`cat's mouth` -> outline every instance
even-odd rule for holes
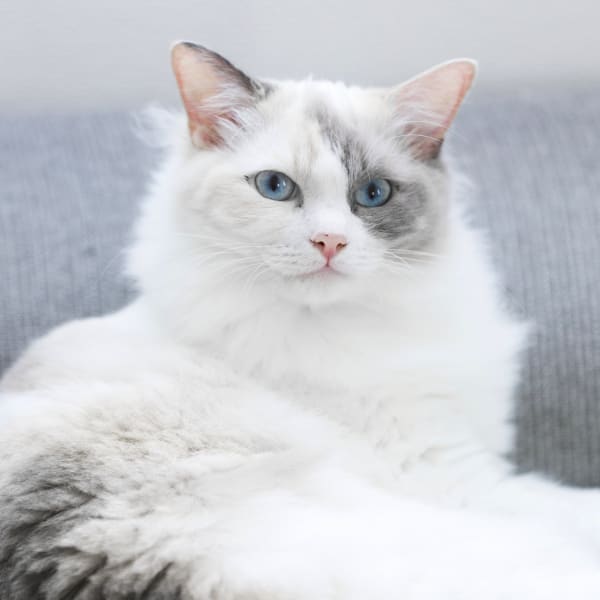
[[[305,279],[310,279],[314,278],[317,279],[322,278],[339,277],[345,275],[329,263],[319,268],[300,275],[300,278]]]

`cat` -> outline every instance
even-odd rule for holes
[[[533,475],[517,474],[506,457],[513,443],[512,400],[528,328],[505,307],[483,234],[470,226],[460,182],[443,160],[443,139],[475,77],[475,62],[461,59],[444,63],[394,88],[368,89],[325,81],[261,81],[248,77],[219,54],[182,41],[172,48],[172,64],[185,111],[162,116],[167,149],[164,164],[154,177],[127,259],[127,271],[139,285],[139,298],[118,313],[64,324],[35,343],[5,375],[0,388],[0,594],[2,600],[190,599],[234,600],[394,598],[405,600],[551,600],[600,598],[600,494],[567,488]]]

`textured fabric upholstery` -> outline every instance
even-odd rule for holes
[[[0,371],[8,365],[30,340],[62,321],[113,310],[124,303],[129,294],[127,286],[119,276],[122,250],[141,195],[150,158],[148,151],[132,134],[131,120],[123,115],[66,117],[0,118]]]
[[[574,93],[522,95],[516,98],[483,97],[460,115],[458,135],[454,140],[463,168],[476,183],[474,208],[479,222],[490,232],[495,257],[507,285],[507,297],[515,311],[532,321],[535,327],[516,413],[519,429],[516,452],[516,460],[524,469],[540,469],[564,481],[580,485],[600,486],[600,160],[600,107],[598,90]]]
[[[536,323],[517,406],[518,438],[515,459],[524,469],[540,469],[574,485],[600,485],[600,154],[600,105],[597,92],[508,96],[476,93],[463,109],[450,144],[457,163],[475,184],[471,192],[474,220],[490,231],[495,259],[504,273],[508,300],[515,311]],[[130,285],[119,276],[123,248],[150,168],[157,156],[134,137],[131,118],[123,114],[0,119],[0,371],[10,364],[30,340],[64,320],[111,311],[125,303],[131,295]]]

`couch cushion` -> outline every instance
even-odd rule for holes
[[[508,299],[515,311],[536,323],[532,347],[528,353],[517,409],[518,436],[515,458],[523,469],[540,469],[565,481],[581,485],[600,485],[600,168],[600,106],[597,92],[521,94],[518,98],[495,94],[474,94],[461,113],[450,144],[459,164],[474,182],[472,205],[475,221],[490,230],[495,258],[503,271]],[[0,371],[12,361],[30,340],[64,320],[112,311],[126,302],[132,289],[120,275],[122,252],[151,165],[157,160],[153,152],[134,137],[131,117],[122,114],[0,119]]]
[[[468,173],[476,183],[475,209],[478,221],[490,232],[495,256],[506,280],[508,299],[515,310],[533,322],[535,327],[516,414],[519,424],[516,457],[523,469],[540,469],[564,481],[581,485],[600,485],[600,167],[600,105],[597,91],[562,93],[523,94],[516,98],[484,96],[462,113],[456,145]]]
[[[130,294],[127,284],[119,276],[122,250],[143,189],[144,178],[151,158],[146,148],[133,137],[130,119],[123,114],[98,116],[15,118],[0,118],[0,283],[0,371],[8,365],[30,340],[62,321],[113,310],[124,303]]]

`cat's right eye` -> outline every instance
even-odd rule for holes
[[[390,198],[392,194],[392,187],[389,181],[385,179],[377,178],[369,181],[356,190],[354,195],[356,203],[364,207],[371,208],[379,207],[385,204]]]
[[[295,182],[285,174],[280,172],[267,170],[257,173],[254,177],[254,184],[258,192],[264,197],[272,200],[283,201],[290,199],[293,195],[296,188]]]

